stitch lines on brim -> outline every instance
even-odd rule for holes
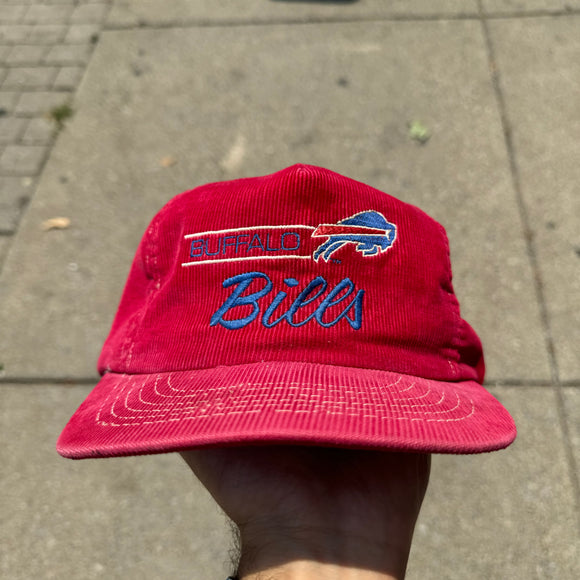
[[[448,453],[474,453],[507,447],[515,437],[515,427],[510,416],[495,398],[476,382],[453,383],[419,378],[383,371],[293,362],[289,363],[262,363],[210,369],[141,375],[106,374],[79,409],[61,436],[57,446],[61,454],[73,458],[128,455],[177,451],[194,447],[272,444],[295,444]]]

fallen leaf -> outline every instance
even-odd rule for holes
[[[417,141],[422,144],[426,143],[430,138],[431,134],[428,128],[421,122],[416,120],[409,123],[409,134],[410,138]]]
[[[177,161],[174,157],[170,156],[166,156],[162,158],[160,162],[161,166],[165,168],[170,167],[176,164],[178,162]]]
[[[66,217],[55,217],[42,222],[42,228],[44,231],[48,231],[52,229],[65,229],[69,227],[71,223],[70,219]]]

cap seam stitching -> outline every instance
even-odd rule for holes
[[[296,361],[276,360],[271,361],[261,361],[231,365],[219,365],[211,367],[163,371],[157,371],[137,373],[123,372],[116,372],[112,370],[108,370],[102,375],[112,374],[134,376],[151,376],[157,374],[186,373],[191,372],[215,370],[221,368],[232,368],[243,367],[253,365],[282,364],[286,365],[294,363],[304,365],[326,367],[334,367],[343,369],[347,369],[367,371],[385,372],[426,380],[449,383],[454,383],[473,382],[479,384],[477,380],[471,379],[448,380],[426,377],[420,375],[407,373],[385,369],[379,369],[364,367],[358,367],[341,365],[329,363],[316,363]]]

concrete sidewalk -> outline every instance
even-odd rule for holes
[[[514,414],[520,435],[508,450],[479,457],[435,456],[431,484],[419,522],[408,571],[408,579],[575,579],[580,577],[580,519],[579,492],[580,438],[580,140],[580,1],[435,0],[324,2],[237,0],[115,0],[107,13],[102,2],[0,2],[0,105],[6,112],[0,119],[0,382],[1,483],[0,578],[47,578],[224,579],[230,571],[228,527],[210,499],[175,455],[77,462],[61,460],[53,449],[58,433],[97,380],[95,363],[115,311],[136,246],[150,218],[170,197],[205,182],[268,173],[298,162],[320,165],[365,182],[421,207],[445,226],[450,236],[455,286],[465,317],[482,337],[487,358],[489,388]],[[41,26],[45,54],[72,39],[86,47],[86,60],[70,67],[47,57],[28,67],[13,61],[36,45],[26,35]],[[31,138],[54,103],[42,93],[66,93],[74,113],[55,139],[47,128],[41,145]],[[410,138],[409,123],[420,120],[432,134],[424,145]],[[71,219],[66,229],[43,230],[43,222],[56,216]],[[36,94],[37,113],[22,114],[23,93]],[[44,147],[30,163],[31,172],[22,168],[23,148]],[[78,14],[98,20],[70,33]],[[59,75],[71,75],[66,90],[55,82]],[[54,68],[50,73],[13,70]],[[65,19],[40,23],[33,18]]]

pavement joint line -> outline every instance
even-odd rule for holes
[[[532,10],[524,13],[514,12],[512,13],[508,12],[504,13],[498,12],[494,12],[486,13],[482,11],[482,18],[490,20],[528,19],[550,17],[557,17],[576,16],[580,15],[580,8],[570,8],[568,9],[555,10],[553,11],[544,9]]]
[[[31,61],[15,62],[3,63],[2,65],[5,70],[26,68],[27,69],[43,69],[47,68],[70,67],[81,67],[86,66],[87,63],[78,61],[73,63],[64,60],[60,61],[55,61],[48,62],[35,62]]]
[[[254,19],[244,20],[206,20],[172,21],[157,23],[141,21],[136,24],[118,24],[110,23],[105,25],[103,30],[107,32],[146,29],[150,30],[176,28],[223,28],[227,27],[238,28],[246,27],[289,26],[325,25],[359,23],[405,22],[471,20],[479,20],[476,14],[453,15],[445,15],[433,16],[407,15],[383,17],[379,16],[344,17],[319,17],[261,20]]]
[[[58,93],[67,94],[73,93],[77,90],[72,88],[56,87],[50,88],[39,86],[25,86],[21,88],[15,85],[10,88],[4,89],[0,89],[0,95],[4,92],[8,93],[20,91],[23,91],[27,93],[44,92]],[[28,68],[49,68],[47,67],[25,67]],[[56,67],[60,67],[64,65],[56,65]],[[18,116],[21,114],[14,114],[14,116]]]
[[[53,377],[49,378],[45,377],[0,377],[0,385],[8,385],[12,384],[17,385],[32,385],[48,384],[65,386],[86,385],[96,385],[99,381],[101,377],[91,377],[93,378],[83,377],[71,378]]]
[[[315,17],[265,20],[250,19],[246,20],[200,20],[157,22],[149,22],[142,20],[134,24],[125,24],[105,23],[102,30],[107,32],[112,31],[122,31],[146,29],[153,30],[192,28],[211,28],[265,26],[280,26],[334,24],[396,22],[425,22],[458,21],[502,20],[548,18],[575,16],[580,16],[580,9],[551,10],[535,10],[527,12],[486,13],[476,13],[421,15],[408,14],[384,16],[374,15],[368,15],[357,17]]]
[[[559,371],[544,290],[544,286],[537,255],[536,245],[530,223],[528,211],[524,199],[511,124],[509,118],[505,99],[501,85],[501,74],[496,56],[487,18],[482,7],[482,0],[477,0],[480,12],[482,29],[487,49],[491,79],[500,115],[509,162],[512,181],[520,216],[528,256],[532,270],[534,281],[534,288],[540,312],[540,316],[550,368],[552,388],[554,392],[556,401],[556,408],[562,433],[569,478],[574,491],[574,503],[578,529],[580,533],[580,477],[578,473],[578,467],[572,447],[568,416],[566,410],[562,386],[559,377]]]
[[[523,387],[543,387],[547,388],[555,385],[549,380],[544,380],[532,379],[528,380],[524,379],[494,379],[490,381],[484,381],[483,385],[485,388],[500,387],[500,388],[507,387],[514,387],[518,388]],[[571,382],[565,386],[580,386],[580,381],[569,381]]]

